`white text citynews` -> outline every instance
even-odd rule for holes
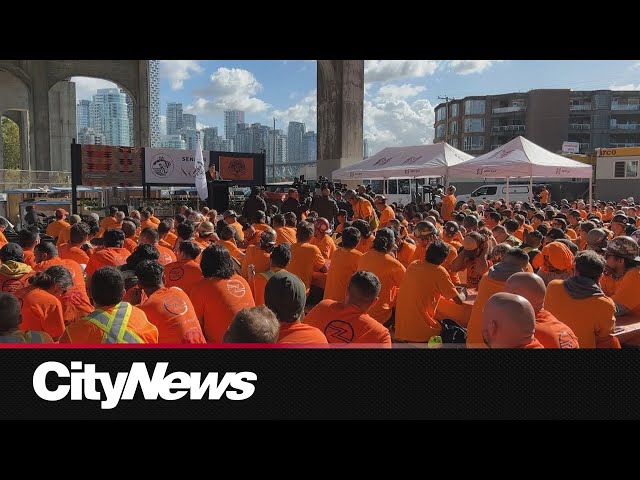
[[[253,372],[226,372],[221,378],[219,372],[210,372],[201,380],[202,372],[173,372],[167,375],[168,362],[158,362],[151,377],[144,362],[134,362],[128,372],[118,372],[113,382],[110,372],[96,372],[95,364],[84,364],[79,361],[72,361],[70,368],[59,362],[49,361],[40,365],[33,374],[33,387],[36,394],[41,398],[48,401],[59,401],[71,394],[71,400],[94,400],[101,401],[101,409],[114,409],[121,400],[133,400],[139,385],[145,400],[155,400],[159,398],[169,401],[181,399],[188,394],[190,400],[202,400],[208,391],[208,400],[219,400],[224,393],[229,400],[245,400],[252,396],[256,388],[251,382],[257,381],[257,375]],[[70,381],[55,381],[50,390],[46,385],[47,374],[57,375],[58,379],[70,378]],[[101,384],[104,394],[96,390],[97,381]]]

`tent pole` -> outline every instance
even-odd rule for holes
[[[509,177],[507,177],[506,180],[506,200],[507,208],[511,208],[509,206]]]
[[[593,208],[592,189],[592,176],[590,176],[589,179],[589,212],[591,213],[593,212]]]
[[[529,202],[530,206],[533,205],[533,201],[532,184],[532,176],[530,176],[529,189]]]

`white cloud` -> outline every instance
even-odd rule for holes
[[[500,63],[502,61],[488,60],[452,60],[448,62],[451,70],[460,75],[466,75],[476,73],[480,73],[484,71],[489,68],[496,63]]]
[[[198,122],[196,122],[196,129],[198,130],[202,130],[209,127],[209,125]]]
[[[184,86],[184,81],[190,79],[192,73],[200,73],[204,71],[203,67],[195,60],[160,60],[160,76],[168,78],[172,90],[181,90]]]
[[[222,67],[212,74],[207,85],[197,88],[194,92],[197,97],[195,102],[184,109],[186,113],[205,115],[217,114],[225,110],[234,109],[250,112],[261,112],[268,109],[269,104],[254,96],[262,87],[253,74],[247,70],[234,68],[230,69]]]
[[[167,119],[166,115],[160,115],[160,135],[166,135],[167,133]]]
[[[313,90],[306,95],[301,101],[285,110],[274,110],[273,115],[277,121],[276,128],[287,130],[288,122],[293,121],[301,122],[305,123],[306,129],[307,131],[311,130],[315,131],[317,122],[317,90]]]
[[[83,100],[92,100],[92,98],[98,89],[113,88],[120,88],[117,84],[106,80],[89,77],[72,77],[70,80],[76,84],[76,101]]]
[[[413,97],[426,90],[426,87],[407,84],[401,85],[394,85],[391,84],[382,86],[378,91],[377,96],[378,98],[386,100],[398,100]]]
[[[629,68],[634,69],[640,69],[640,62],[637,62],[630,66],[632,67]]]
[[[438,67],[440,61],[430,60],[367,60],[365,63],[365,82],[396,80],[396,79],[422,77],[434,74]]]
[[[610,90],[622,91],[620,90],[640,90],[640,84],[635,85],[637,84],[630,83],[632,84],[616,85],[609,86]]]

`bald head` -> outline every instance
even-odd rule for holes
[[[531,305],[524,297],[510,293],[496,293],[488,300],[483,310],[483,339],[490,348],[523,348],[533,340],[535,325],[535,314]]]
[[[526,272],[521,272],[513,275],[508,279],[505,285],[505,292],[521,296],[528,300],[536,313],[542,310],[546,291],[546,287],[542,278],[535,274]]]

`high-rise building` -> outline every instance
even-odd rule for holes
[[[170,102],[167,106],[166,123],[167,121],[167,135],[173,135],[178,134],[183,127],[183,110],[182,103]]]
[[[365,159],[369,157],[369,147],[368,140],[369,139],[365,138],[363,140],[363,159]]]
[[[236,137],[235,138],[237,147],[236,151],[251,153],[260,153],[267,150],[269,143],[269,137],[271,129],[267,126],[262,126],[259,122],[249,125],[242,123],[237,125]]]
[[[234,139],[236,135],[238,124],[243,124],[245,121],[245,116],[243,111],[234,110],[224,111],[224,135],[226,139]]]
[[[186,144],[186,148],[194,151],[197,147],[197,143],[198,135],[196,129],[187,128],[185,127],[179,132]]]
[[[161,133],[160,128],[160,91],[159,68],[159,60],[149,60],[149,99],[150,129],[151,147],[160,147],[160,137]]]
[[[218,133],[218,127],[207,127],[202,130],[203,134],[203,150],[217,150],[216,143],[219,148]]]
[[[105,144],[109,145],[124,146],[130,146],[130,140],[129,119],[127,113],[127,106],[126,95],[122,93],[117,89],[99,89],[93,99],[91,106],[91,119],[90,124],[96,133],[104,134]]]
[[[522,93],[466,97],[437,105],[435,109],[435,142],[445,141],[454,147],[477,156],[494,149],[520,135],[552,152],[560,151],[564,141],[579,143],[580,153],[592,153],[597,148],[616,148],[624,146],[640,146],[640,92],[603,90],[589,91],[574,91],[567,89],[540,89]]]
[[[77,124],[78,138],[81,131],[85,129],[90,127],[90,110],[91,102],[88,100],[80,100],[77,105],[76,112]]]
[[[183,128],[197,129],[196,128],[196,115],[192,114],[183,114]]]
[[[236,151],[234,148],[234,140],[232,139],[222,139],[221,137],[217,137],[220,139],[220,146],[218,150],[224,152],[232,152]]]
[[[78,142],[76,143],[83,144],[101,145],[105,144],[105,138],[103,134],[97,133],[91,128],[82,128],[78,134]]]
[[[283,134],[282,130],[278,129],[276,130],[270,130],[269,134],[268,147],[266,153],[266,161],[268,165],[273,164],[274,144],[275,140],[275,163],[287,163],[287,136]]]
[[[317,158],[317,137],[315,131],[309,131],[303,134],[302,151],[302,162],[315,162]]]
[[[180,134],[175,134],[173,135],[162,135],[160,138],[160,148],[183,149],[188,148],[185,141]]]
[[[287,158],[289,163],[298,163],[303,162],[303,136],[305,132],[305,124],[300,122],[289,122],[287,136],[288,140],[287,151]]]
[[[134,144],[134,140],[133,135],[134,137],[133,113],[133,100],[124,89],[120,89],[120,92],[125,95],[127,106],[127,115],[129,126],[129,141],[128,145],[133,146]]]

